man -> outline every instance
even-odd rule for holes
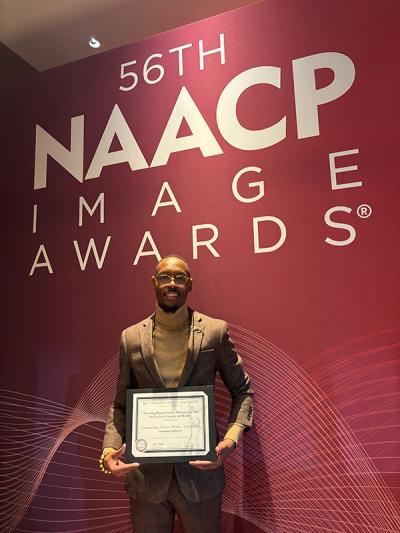
[[[231,455],[242,432],[250,428],[252,420],[252,391],[249,380],[227,331],[226,323],[189,309],[186,304],[188,294],[192,289],[192,280],[188,264],[181,256],[170,255],[163,258],[157,265],[152,281],[157,301],[155,314],[141,322],[124,330],[121,337],[120,368],[115,399],[108,416],[100,465],[103,471],[118,477],[126,475],[125,487],[131,498],[132,519],[135,533],[172,533],[175,512],[177,512],[185,533],[217,533],[220,529],[221,496],[224,480],[222,462]],[[163,388],[214,385],[216,372],[220,374],[233,399],[227,432],[216,448],[218,461],[190,461],[186,463],[126,464],[121,460],[125,449],[126,388]]]

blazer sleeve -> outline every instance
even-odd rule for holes
[[[243,425],[245,430],[249,430],[252,424],[253,416],[253,391],[248,374],[244,370],[241,357],[237,353],[232,340],[227,330],[227,324],[223,322],[220,338],[220,343],[218,351],[218,371],[225,385],[231,394],[232,402],[229,420],[229,424],[235,423]]]
[[[120,345],[119,368],[119,373],[117,381],[116,392],[114,401],[109,411],[106,421],[105,433],[103,441],[103,449],[106,447],[120,448],[126,440],[126,390],[131,387],[132,377],[131,370],[128,358],[126,345],[125,332],[122,332]]]

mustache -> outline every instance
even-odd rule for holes
[[[166,290],[168,291],[166,292],[171,293],[169,292],[173,293],[177,293],[179,292],[178,289],[174,288],[170,288]]]

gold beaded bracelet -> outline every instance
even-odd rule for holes
[[[112,448],[105,448],[103,451],[101,456],[99,460],[99,466],[101,471],[105,474],[111,474],[113,473],[109,470],[108,469],[105,464],[104,461],[107,456],[114,451],[116,451]]]

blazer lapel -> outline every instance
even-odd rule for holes
[[[203,330],[202,317],[196,312],[189,309],[191,326],[188,344],[188,352],[185,364],[182,373],[181,377],[178,384],[178,387],[183,387],[188,380],[193,369],[200,350],[203,337],[204,333]]]
[[[165,385],[160,374],[155,358],[154,354],[153,331],[153,316],[143,321],[140,330],[141,352],[143,360],[145,364],[157,387],[162,389]]]

